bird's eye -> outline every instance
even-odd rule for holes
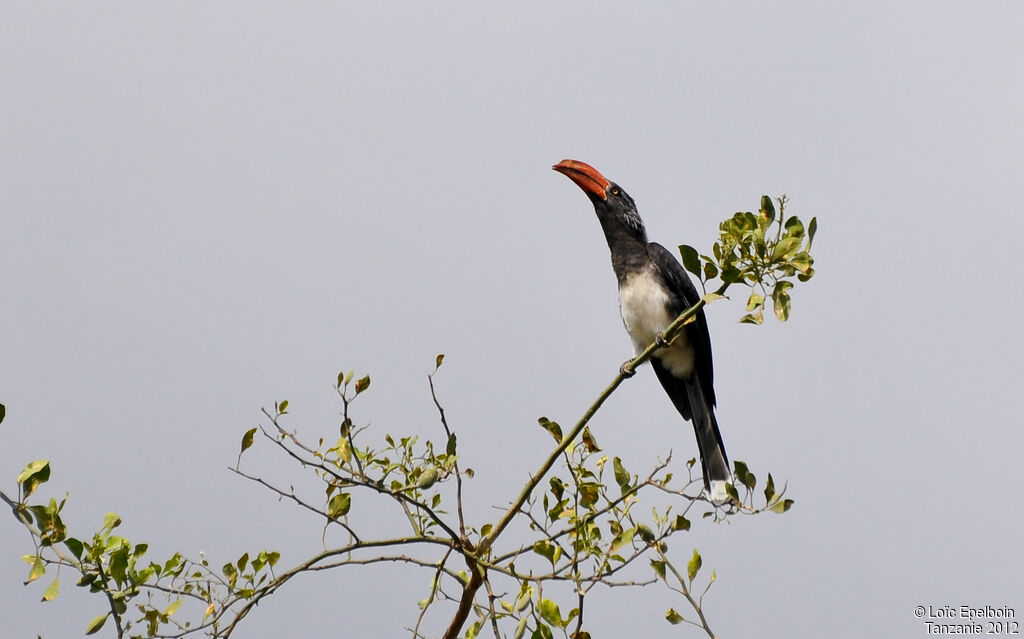
[[[611,192],[612,195],[617,196],[620,194],[620,189],[617,187],[612,187]]]

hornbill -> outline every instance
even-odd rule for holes
[[[700,300],[700,296],[685,270],[671,253],[658,243],[648,242],[645,228],[633,200],[621,187],[607,179],[588,164],[573,160],[564,160],[551,168],[566,176],[584,191],[593,204],[611,253],[612,266],[617,278],[621,316],[638,354],[656,340],[664,344],[662,333],[678,316]],[[713,386],[713,368],[710,338],[706,319],[702,309],[672,343],[655,351],[650,361],[658,379],[681,416],[693,422],[700,456],[706,497],[716,503],[728,501],[724,484],[732,481],[725,449],[714,413],[716,401]],[[626,376],[632,376],[633,372],[625,363],[621,371]]]

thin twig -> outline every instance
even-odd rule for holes
[[[462,495],[463,486],[462,475],[459,468],[457,455],[453,467],[455,472],[457,497],[457,513],[459,521],[459,530],[461,539],[466,537]],[[447,422],[445,412],[437,397],[433,381],[433,376],[439,369],[435,369],[434,373],[428,374],[428,381],[432,399],[438,411],[441,423],[450,442],[453,434]]]
[[[455,541],[459,540],[460,536],[437,515],[429,506],[410,497],[401,492],[393,492],[384,488],[369,480],[343,476],[321,462],[308,460],[303,458],[277,438],[271,436],[264,430],[264,434],[288,455],[305,467],[313,467],[348,485],[361,486],[383,495],[387,495],[414,508],[422,511]],[[272,423],[285,438],[291,441],[299,448],[314,456],[317,452],[302,443],[293,434],[281,427],[273,417],[264,409],[264,413],[270,418]]]
[[[680,585],[680,589],[670,588],[681,593],[697,614],[700,621],[700,624],[687,620],[686,621],[692,625],[701,627],[711,639],[715,639],[716,636],[709,626],[706,618],[702,610],[700,603],[693,598],[683,577],[663,552],[659,551],[659,555]]]
[[[421,623],[429,607],[434,600],[439,587],[440,578],[444,570],[445,564],[452,552],[453,548],[448,548],[440,561],[437,565],[437,570],[435,573],[431,589],[430,594],[422,608],[413,631],[413,636],[418,637]]]
[[[261,485],[282,497],[293,501],[300,506],[326,519],[328,524],[334,523],[344,528],[355,542],[359,542],[360,538],[347,524],[337,519],[331,517],[325,512],[309,504],[302,500],[292,492],[286,492],[259,477],[250,475],[236,468],[229,467],[228,470],[237,474],[248,480],[252,481]]]

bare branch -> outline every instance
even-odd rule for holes
[[[460,537],[465,538],[466,534],[465,526],[462,493],[463,488],[462,475],[458,463],[457,458],[453,465],[456,482],[456,501],[457,513],[459,521],[459,529]],[[434,372],[428,375],[428,381],[432,399],[439,414],[440,420],[446,434],[450,440],[453,434],[447,422],[445,412],[437,397],[433,381],[433,375],[437,372],[436,368]]]

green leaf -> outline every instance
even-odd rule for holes
[[[683,622],[684,618],[680,614],[673,609],[675,608],[670,608],[666,614],[666,618],[670,624],[677,625]]]
[[[161,574],[165,576],[170,574],[181,566],[182,566],[182,558],[180,553],[176,553],[165,562],[161,570]]]
[[[179,598],[175,601],[171,603],[165,611],[163,615],[171,616],[179,609],[182,604],[183,600]]]
[[[794,500],[790,499],[787,499],[780,501],[770,508],[771,511],[779,514],[783,513],[787,511],[793,506]]]
[[[740,483],[749,488],[752,487],[749,485],[750,479],[750,474],[746,463],[738,460],[734,462],[734,473],[735,477]]]
[[[640,536],[643,541],[647,543],[652,543],[655,539],[655,535],[653,531],[649,526],[643,523],[637,523],[637,532]]]
[[[806,252],[800,252],[791,258],[790,263],[796,270],[805,275],[810,273],[813,262],[813,258]]]
[[[31,495],[39,485],[49,480],[51,469],[48,460],[37,460],[27,465],[27,466],[17,478],[17,482],[22,485],[25,498]]]
[[[243,436],[241,443],[241,446],[239,454],[240,455],[245,452],[248,448],[252,446],[254,442],[254,436],[258,428],[254,427],[246,432]]]
[[[457,437],[455,433],[452,433],[449,437],[447,442],[446,449],[446,454],[454,456],[456,454],[457,446]]]
[[[757,325],[761,325],[763,322],[763,309],[759,307],[756,312],[747,314],[740,318],[740,323]]]
[[[25,583],[31,583],[45,574],[45,565],[41,557],[29,555],[25,558],[32,557],[31,567],[29,575]]]
[[[613,466],[614,478],[620,489],[623,495],[629,490],[631,482],[631,475],[624,467],[619,456],[613,457]]]
[[[439,480],[439,473],[437,469],[433,467],[430,467],[423,471],[417,484],[420,489],[429,489]]]
[[[679,245],[679,249],[682,259],[682,263],[685,269],[697,277],[701,278],[701,270],[699,253],[692,247],[688,245]]]
[[[631,528],[623,531],[614,538],[609,548],[609,553],[615,553],[620,548],[631,543],[634,536],[637,530],[636,528]]]
[[[550,628],[546,625],[542,623],[540,623],[535,631],[531,634],[531,639],[553,639],[553,635]]]
[[[788,236],[780,239],[775,245],[772,251],[772,258],[773,260],[791,256],[799,250],[801,242],[801,238]]]
[[[111,577],[120,585],[127,581],[128,558],[130,549],[128,543],[122,543],[118,549],[110,553],[108,572]]]
[[[791,301],[787,291],[793,286],[792,282],[784,281],[777,282],[772,294],[773,304],[775,313],[778,319],[784,322],[789,318]]]
[[[760,213],[767,218],[769,223],[773,221],[775,216],[775,208],[771,198],[767,195],[762,195],[760,203]]]
[[[757,482],[756,477],[752,472],[748,472],[743,481],[743,485],[750,490],[753,490],[756,486]]]
[[[650,560],[651,565],[655,572],[658,577],[662,579],[666,579],[666,562],[659,560],[654,560]]]
[[[339,389],[342,387],[345,381],[345,373],[343,372],[339,372],[337,378],[336,388]]]
[[[551,489],[550,492],[556,499],[561,500],[565,490],[565,483],[559,478],[554,476],[550,478],[549,483]]]
[[[698,573],[702,565],[702,559],[697,549],[694,549],[693,555],[688,563],[687,569],[687,573],[689,581],[692,582]]]
[[[288,400],[282,400],[279,404],[277,409],[278,415],[282,415],[287,413],[287,408],[289,404]]]
[[[742,270],[732,262],[723,264],[720,276],[723,282],[731,284],[741,282],[745,272]]]
[[[362,378],[356,381],[355,388],[357,394],[361,393],[368,389],[370,385],[370,377],[371,376],[367,375]]]
[[[351,493],[339,493],[332,497],[328,504],[328,516],[334,519],[347,515],[350,510],[351,504]]]
[[[102,527],[101,528],[101,534],[108,534],[122,523],[120,518],[115,512],[110,512],[105,515]]]
[[[530,618],[529,616],[523,616],[520,620],[513,635],[514,639],[521,639],[525,632],[527,624]]]
[[[788,235],[797,238],[802,238],[804,234],[804,228],[803,224],[798,217],[792,216],[785,222],[784,226]]]
[[[514,607],[517,612],[522,612],[530,603],[534,590],[532,586],[526,586],[525,582],[514,604]]]
[[[556,563],[561,554],[561,549],[557,546],[545,540],[537,541],[533,546],[533,551],[548,559],[552,566]]]
[[[564,623],[561,617],[559,607],[554,601],[547,599],[541,599],[538,604],[538,608],[542,619],[555,626],[563,627]]]
[[[808,227],[808,251],[810,248],[817,230],[817,226],[816,217],[812,217]]]
[[[751,292],[745,310],[748,312],[752,311],[758,308],[763,305],[764,301],[764,297],[760,295],[755,292]]]
[[[541,427],[548,431],[552,435],[556,442],[560,443],[563,437],[561,429],[557,422],[552,421],[545,417],[541,417],[537,419]]]
[[[726,484],[726,489],[727,495],[737,502],[740,502],[739,494],[734,484],[730,482]]]
[[[48,588],[44,592],[41,602],[45,602],[54,600],[57,596],[59,592],[59,579],[55,578]]]
[[[689,520],[682,514],[678,514],[673,522],[672,527],[675,530],[681,530],[686,531],[690,530],[691,525]]]
[[[596,504],[599,498],[599,493],[600,485],[593,482],[587,482],[580,485],[579,489],[580,499],[580,505],[585,508],[590,508]]]
[[[598,446],[589,429],[589,427],[585,427],[581,436],[581,439],[585,446],[588,453],[595,453],[601,451],[600,447]]]
[[[439,369],[443,362],[445,355],[443,354],[437,354],[436,359],[435,370]]]
[[[94,634],[100,630],[103,626],[107,618],[110,613],[104,613],[104,614],[94,619],[87,625],[85,633],[86,635],[90,635]]]
[[[83,543],[79,540],[74,538],[68,538],[64,540],[64,544],[68,547],[77,559],[81,559],[84,547]]]
[[[764,490],[764,494],[766,503],[770,503],[772,499],[775,495],[775,487],[773,479],[771,474],[769,472]]]

